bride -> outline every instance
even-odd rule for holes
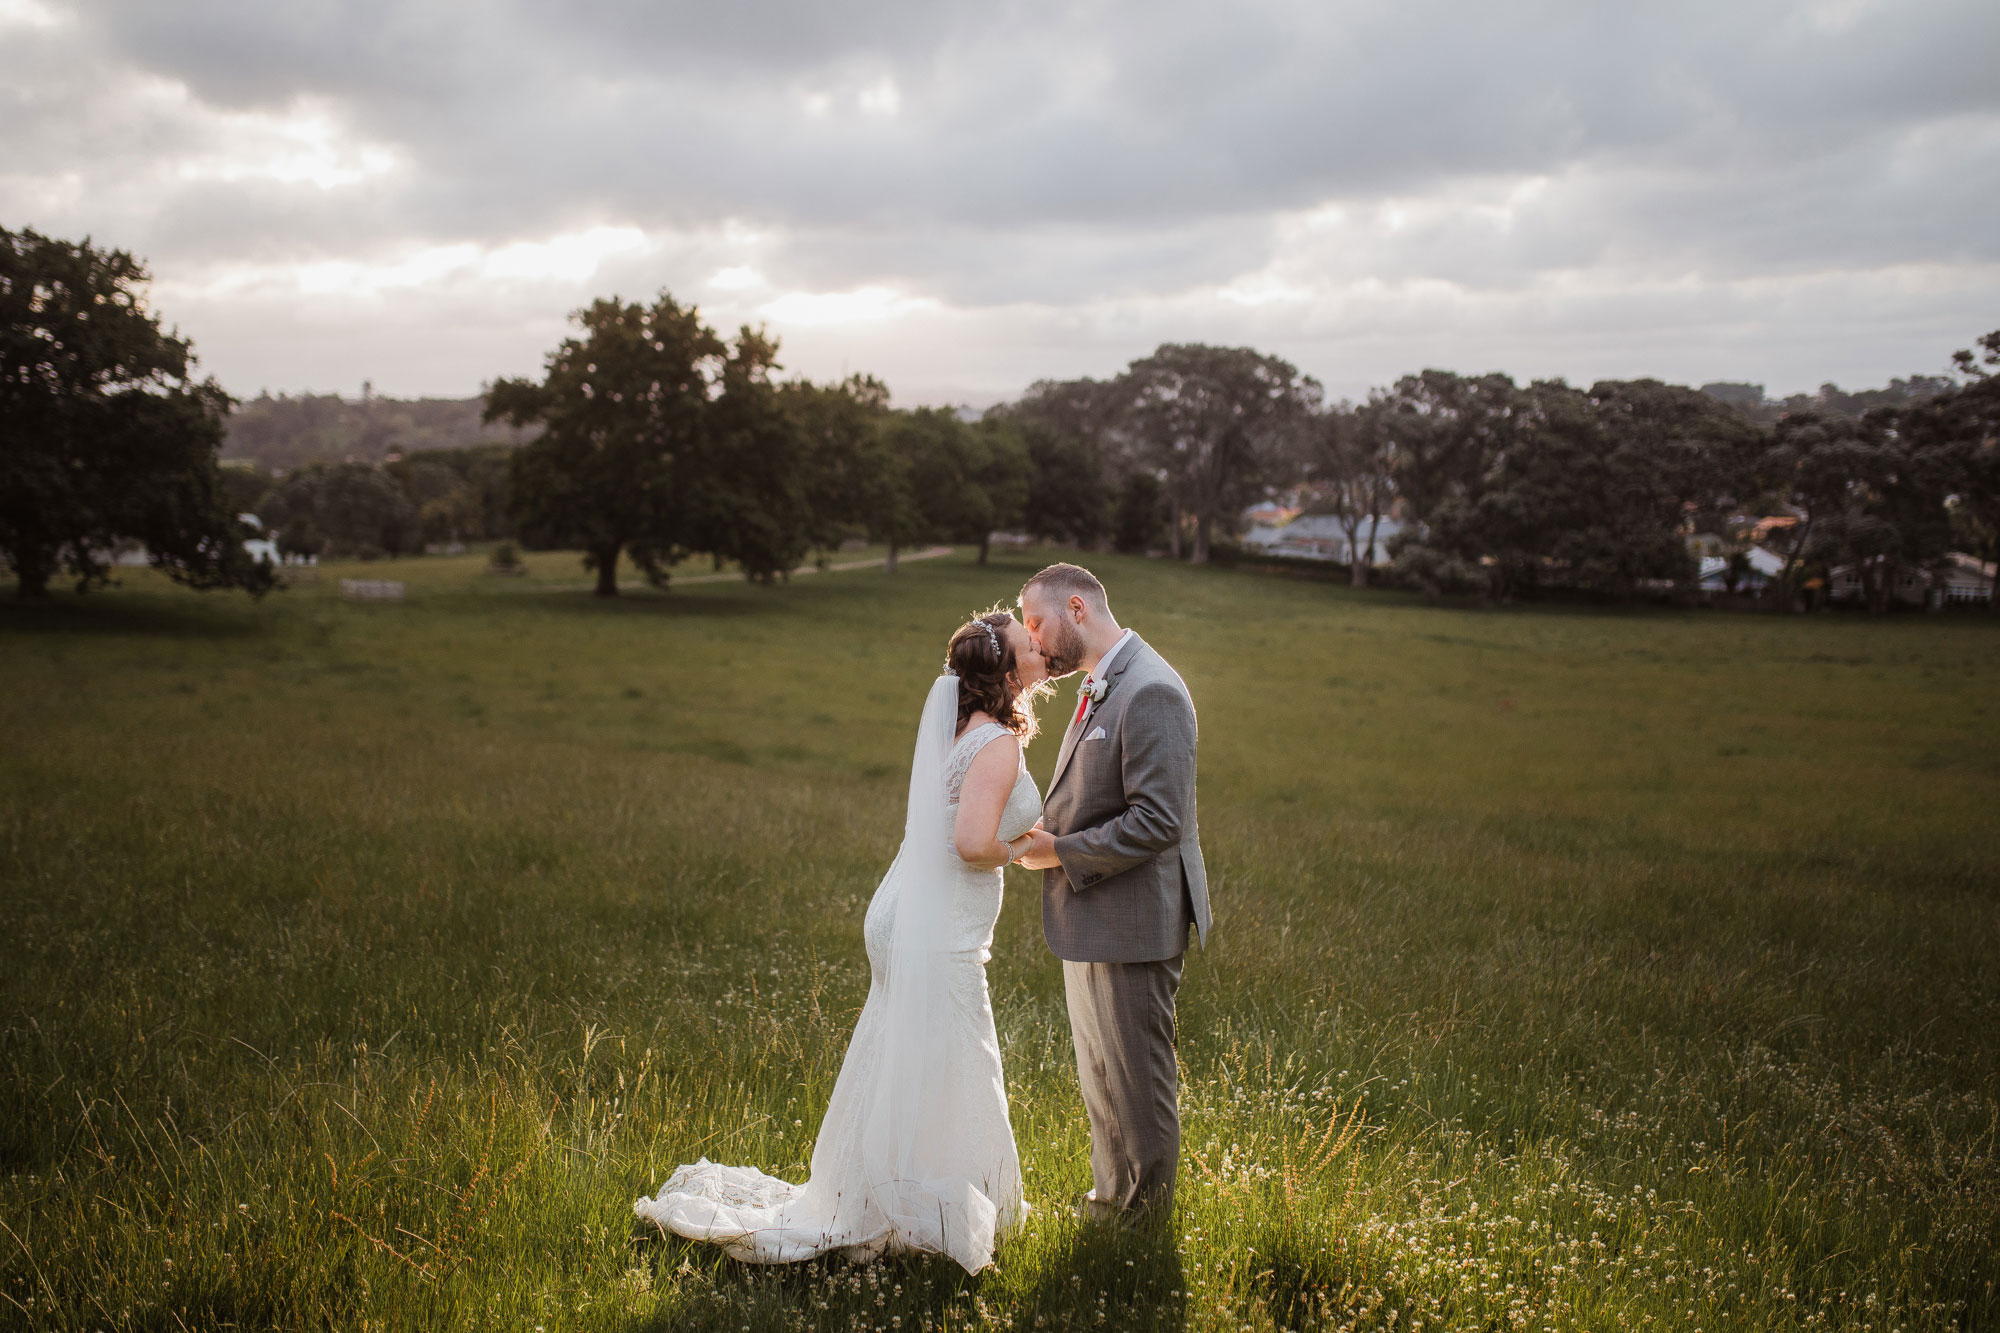
[[[837,1250],[856,1260],[901,1252],[945,1253],[973,1273],[991,1264],[995,1238],[1018,1226],[1027,1214],[985,973],[1003,889],[1002,867],[1025,848],[1042,804],[1021,752],[1035,730],[1031,701],[1046,688],[1046,668],[1025,627],[997,608],[959,627],[949,642],[945,673],[932,685],[918,729],[902,846],[871,900],[863,927],[872,983],[827,1107],[804,1185],[779,1180],[753,1168],[701,1161],[677,1168],[657,1194],[634,1203],[635,1213],[687,1238],[718,1243],[737,1259],[757,1263],[789,1263]]]

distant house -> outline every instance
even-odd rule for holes
[[[1941,575],[1945,600],[1953,602],[1991,602],[1995,594],[1996,576],[2000,571],[1995,562],[1983,562],[1968,553],[1954,552],[1948,556],[1948,564]]]
[[[1295,518],[1281,525],[1265,524],[1254,527],[1244,540],[1245,548],[1262,554],[1352,564],[1353,555],[1346,533],[1338,519],[1323,514]],[[1387,548],[1391,538],[1404,529],[1397,519],[1385,516],[1374,529],[1375,544],[1366,551],[1369,565],[1387,564],[1389,559]],[[1359,527],[1357,537],[1366,544],[1372,527],[1365,520]]]
[[[1748,567],[1737,576],[1736,591],[1760,591],[1781,574],[1785,567],[1784,559],[1761,547],[1752,547],[1746,552]],[[1726,556],[1710,555],[1699,558],[1698,588],[1703,592],[1726,593],[1729,589],[1728,568],[1730,559]]]
[[[1727,555],[1731,544],[1725,537],[1712,532],[1700,532],[1687,537],[1686,542],[1690,554],[1698,558],[1721,556]]]
[[[1935,607],[1950,603],[1973,603],[1990,602],[1994,594],[1995,565],[1965,553],[1953,552],[1935,572],[1908,565],[1901,569],[1893,593],[1894,599],[1908,605]],[[1836,566],[1831,572],[1828,596],[1834,600],[1861,600],[1865,595],[1860,568],[1855,565]]]
[[[271,531],[265,535],[244,540],[243,546],[246,554],[254,561],[266,561],[275,566],[282,564],[283,560],[276,545],[277,532]],[[265,529],[261,520],[253,514],[244,513],[237,516],[238,520],[256,532],[264,533]]]

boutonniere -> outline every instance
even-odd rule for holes
[[[1106,692],[1106,684],[1104,680],[1091,677],[1087,677],[1085,682],[1079,687],[1079,695],[1080,699],[1086,698],[1094,702],[1102,699]]]

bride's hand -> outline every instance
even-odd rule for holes
[[[1055,850],[1055,838],[1038,822],[1026,835],[1030,840],[1029,848],[1017,859],[1017,864],[1031,870],[1045,870],[1057,867],[1060,863]]]

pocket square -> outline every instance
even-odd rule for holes
[[[1100,739],[1104,739],[1107,733],[1102,726],[1094,727],[1084,738],[1087,741]]]

